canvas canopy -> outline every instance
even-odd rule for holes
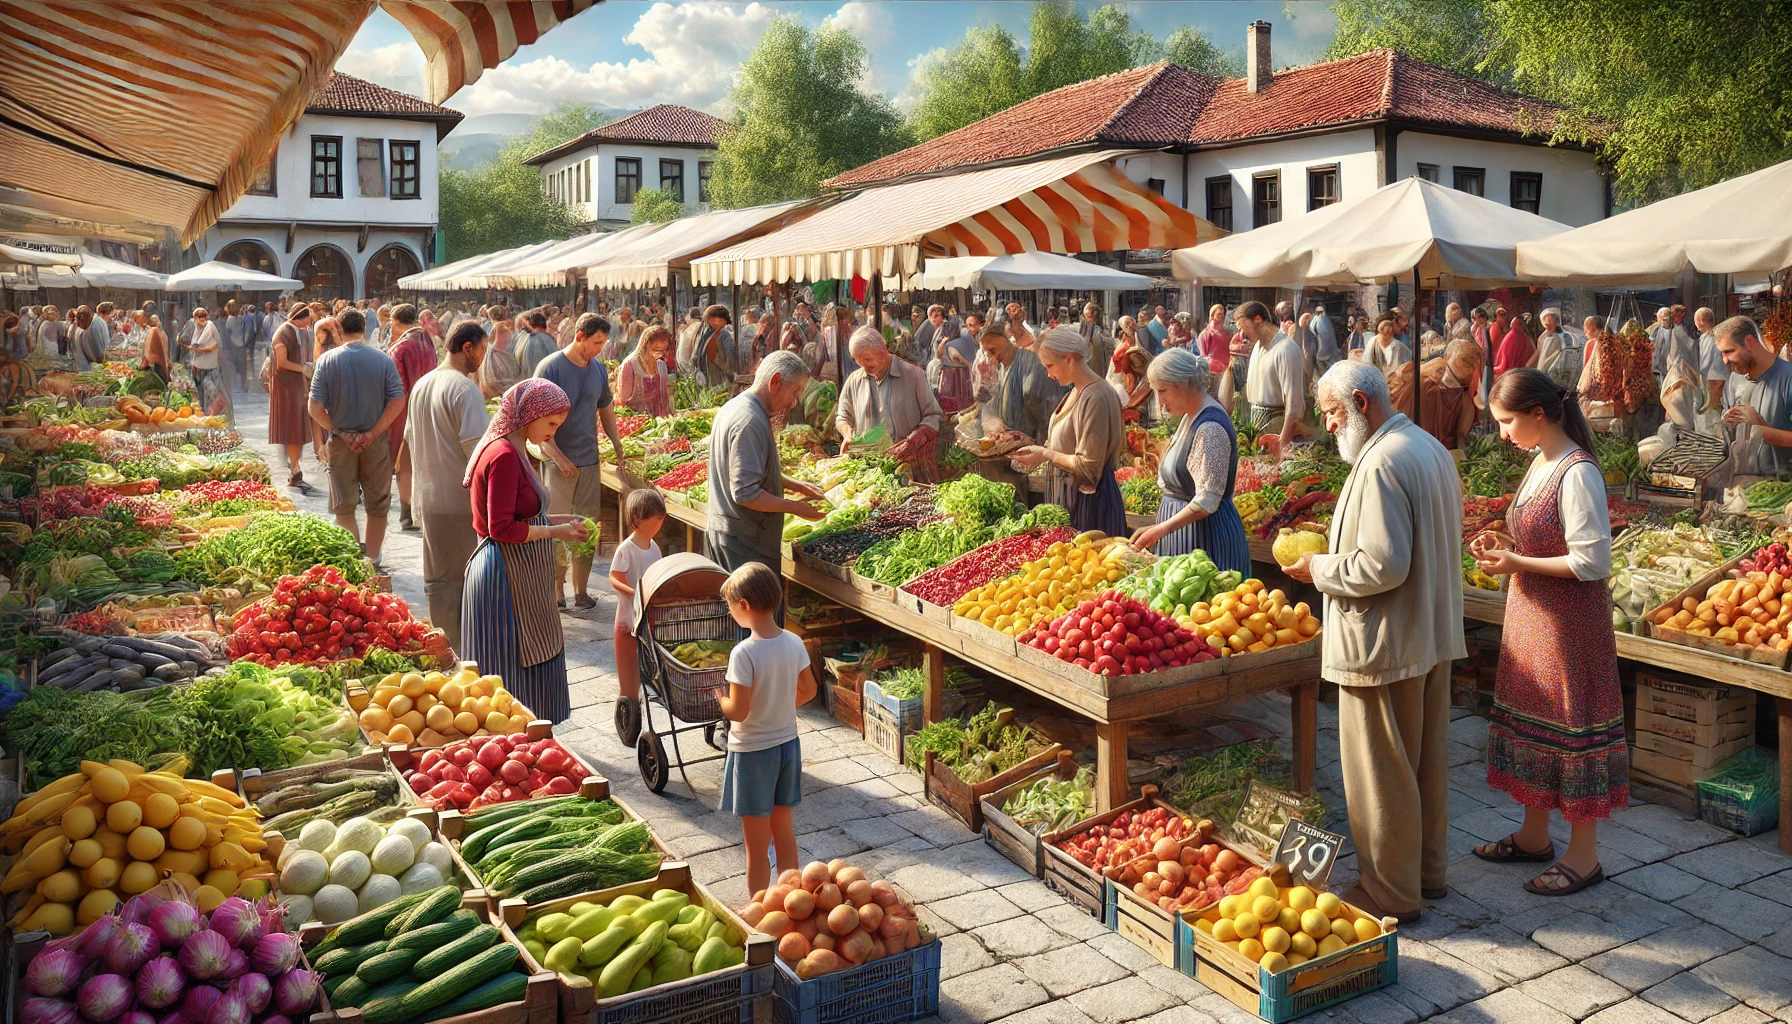
[[[593,288],[666,287],[672,271],[688,268],[692,258],[703,256],[719,248],[764,233],[807,215],[812,205],[798,201],[731,210],[721,210],[660,224],[661,230],[632,237],[624,244],[606,249],[599,261],[587,269],[587,283]]]
[[[447,276],[443,281],[447,290],[473,290],[513,286],[513,281],[508,275],[521,268],[542,260],[592,245],[608,237],[608,233],[591,233],[572,238],[522,247],[498,254],[492,259],[467,270]],[[560,277],[548,283],[553,284],[564,284],[564,273]]]
[[[576,240],[579,244],[539,254],[503,272],[500,286],[525,288],[554,286],[566,283],[569,273],[582,272],[594,262],[602,259],[604,254],[644,235],[651,234],[663,228],[663,224],[647,223],[620,230],[589,235]]]
[[[1754,279],[1792,267],[1792,160],[1715,185],[1664,200],[1545,239],[1523,243],[1517,250],[1519,271],[1563,286],[1669,285],[1688,269],[1707,274],[1745,275]]]
[[[1051,289],[1106,290],[1131,290],[1148,289],[1155,283],[1153,279],[1053,253],[1029,252],[999,256],[980,256],[928,259],[922,273],[909,281],[912,287],[927,290],[966,288],[1017,290]]]
[[[397,283],[401,289],[420,291],[450,291],[483,286],[470,283],[477,280],[481,270],[561,244],[563,240],[530,244],[471,257],[399,279]]]
[[[1416,269],[1425,288],[1490,288],[1529,280],[1514,269],[1517,245],[1568,231],[1566,225],[1415,177],[1280,223],[1239,233],[1213,243],[1172,253],[1174,277],[1208,284],[1268,287],[1337,286],[1408,279]]]
[[[78,242],[73,239],[28,234],[0,233],[0,261],[41,267],[78,266],[83,262],[83,251]]]
[[[211,261],[167,276],[162,289],[171,292],[183,292],[208,290],[289,291],[303,288],[302,282],[296,279],[281,277],[218,261]]]
[[[136,290],[164,290],[166,275],[130,264],[83,251],[80,267],[57,267],[40,269],[38,276],[40,285],[45,288],[74,288],[85,287]]]

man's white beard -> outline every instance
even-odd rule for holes
[[[1336,434],[1340,455],[1346,462],[1354,464],[1370,436],[1370,430],[1366,414],[1352,406],[1348,409],[1346,423]]]

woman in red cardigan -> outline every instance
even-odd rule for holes
[[[474,530],[482,539],[468,563],[462,606],[462,658],[476,662],[483,673],[501,676],[507,689],[537,717],[556,722],[569,718],[571,709],[564,655],[564,639],[556,602],[554,541],[584,542],[588,535],[579,516],[546,516],[547,492],[526,455],[525,444],[549,441],[566,418],[571,403],[565,393],[549,380],[530,378],[511,386],[472,457],[463,483],[470,491]]]

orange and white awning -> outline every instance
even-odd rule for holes
[[[514,54],[519,46],[532,44],[553,27],[596,4],[601,0],[379,0],[380,8],[404,25],[425,53],[427,61],[425,79],[431,103],[442,103],[464,86],[476,81],[484,70],[494,67]]]
[[[988,256],[1037,251],[1064,253],[1186,247],[1218,239],[1223,231],[1127,178],[1112,161],[1134,152],[1117,150],[1085,153],[868,189],[836,202],[797,224],[691,261],[692,282],[704,286],[849,279],[877,274],[905,279],[920,272],[925,256]]]

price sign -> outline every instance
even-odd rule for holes
[[[1287,865],[1294,883],[1323,888],[1345,837],[1297,819],[1288,822],[1275,849],[1273,861]]]

